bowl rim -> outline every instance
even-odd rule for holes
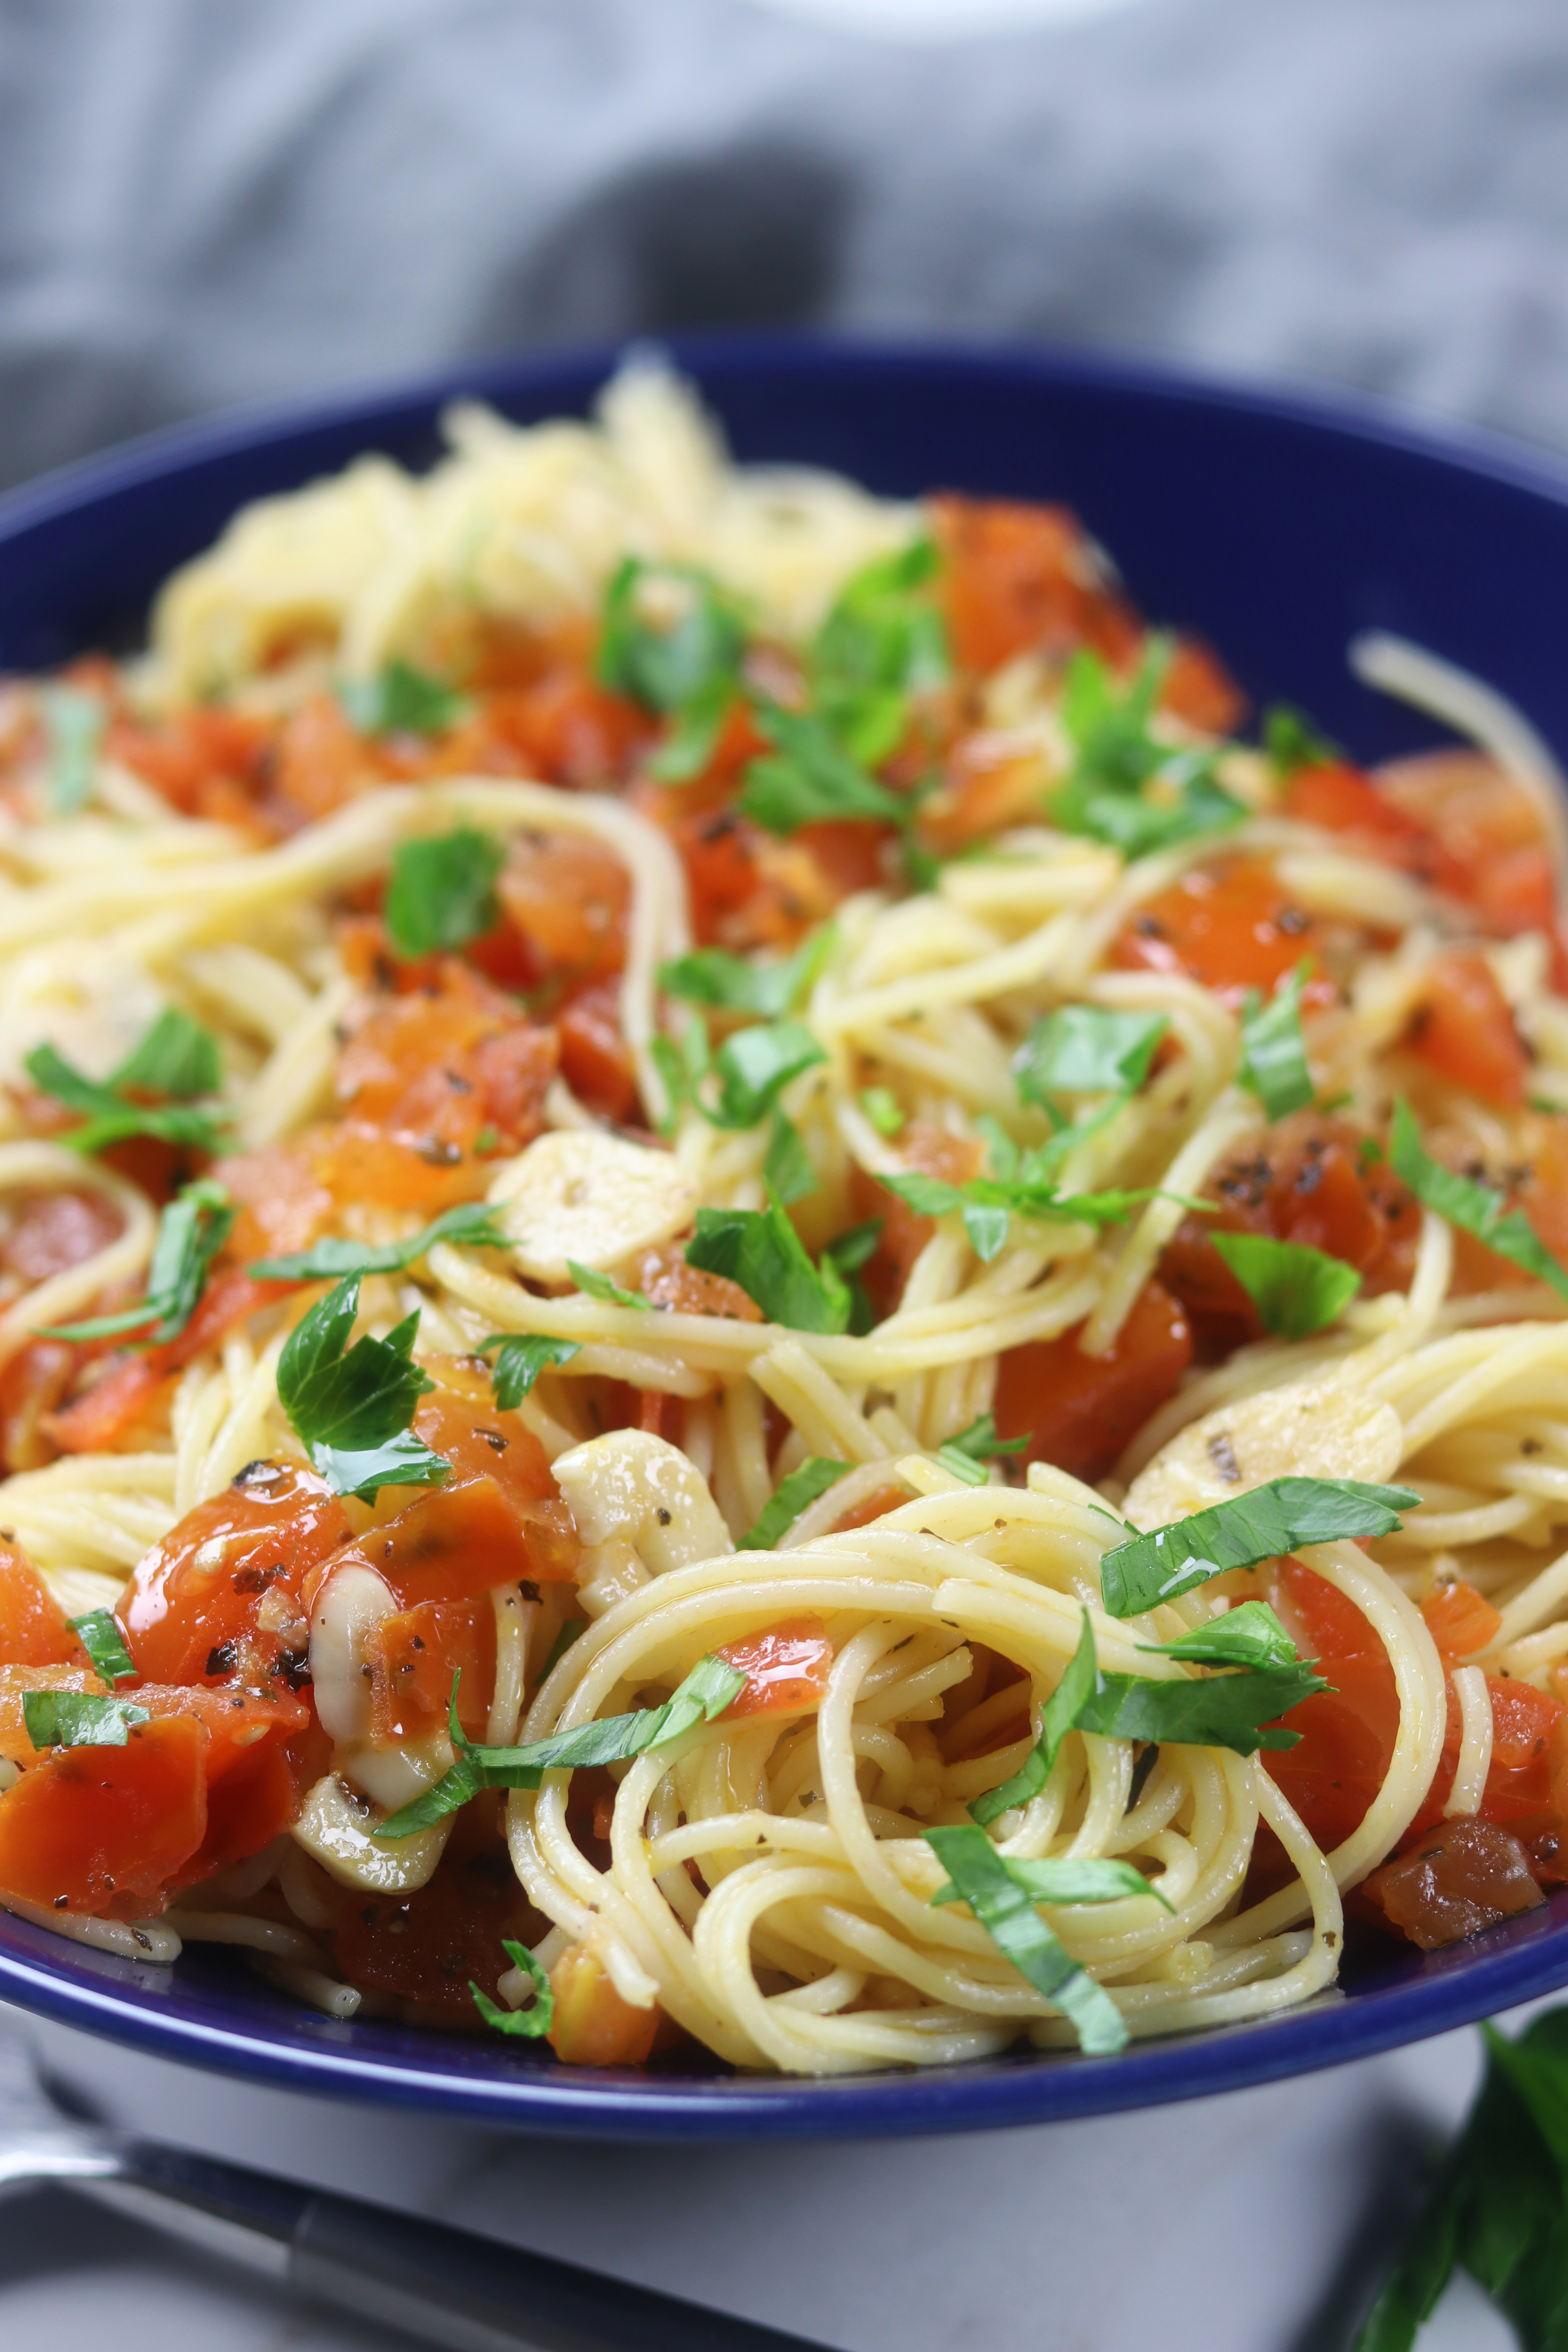
[[[321,2032],[291,2037],[260,2011],[257,2028],[214,2021],[173,1986],[156,2001],[139,1997],[93,1955],[0,1911],[0,1997],[42,2017],[154,2054],[286,2090],[404,2107],[541,2133],[634,2140],[864,2137],[1023,2126],[1119,2112],[1244,2088],[1342,2063],[1454,2029],[1568,1985],[1568,1890],[1543,1907],[1444,1952],[1400,1961],[1400,1975],[1253,2021],[1134,2044],[1112,2059],[1023,2052],[946,2067],[817,2078],[594,2072],[521,2060],[499,2042],[489,2071],[442,2064],[442,2051],[475,2048],[430,2036],[428,2059],[361,2050]],[[1318,383],[1280,385],[1151,358],[1025,341],[787,331],[671,335],[657,343],[683,372],[736,380],[850,373],[894,382],[913,373],[1102,394],[1272,424],[1429,462],[1568,508],[1568,461],[1482,428],[1448,424]],[[105,501],[268,446],[363,426],[366,437],[432,416],[452,397],[575,399],[636,345],[624,341],[527,351],[246,405],[161,427],[0,493],[0,550]]]

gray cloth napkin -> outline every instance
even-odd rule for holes
[[[1045,337],[1181,354],[1231,368],[1337,380],[1560,444],[1568,440],[1568,9],[1555,0],[1151,0],[1088,22],[928,46],[846,36],[744,0],[0,0],[0,478],[14,479],[139,429],[219,404],[350,382],[508,347],[708,325],[793,322]]]

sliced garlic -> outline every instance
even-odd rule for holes
[[[731,1537],[700,1472],[688,1456],[665,1440],[641,1431],[622,1429],[588,1441],[557,1457],[552,1468],[584,1548],[583,1591],[604,1591],[609,1598],[619,1598],[641,1580],[635,1569],[653,1577],[692,1562],[727,1555],[733,1550]]]
[[[646,1148],[598,1130],[563,1129],[543,1134],[498,1172],[488,1197],[499,1206],[521,1271],[541,1283],[563,1284],[570,1280],[568,1260],[599,1271],[612,1271],[636,1254],[669,1240],[689,1224],[697,1203],[697,1190],[670,1152]]]
[[[383,1894],[409,1893],[428,1883],[436,1871],[455,1817],[449,1816],[424,1831],[395,1840],[379,1840],[373,1834],[377,1820],[333,1772],[313,1786],[289,1834],[341,1885]]]
[[[1265,1392],[1216,1410],[1178,1434],[1134,1481],[1122,1506],[1128,1518],[1140,1528],[1152,1529],[1279,1476],[1295,1475],[1386,1483],[1397,1469],[1403,1451],[1403,1427],[1393,1407],[1340,1385],[1306,1384]]]
[[[322,1585],[310,1613],[309,1659],[318,1717],[323,1729],[341,1747],[365,1740],[370,1731],[371,1688],[366,1662],[366,1643],[374,1627],[398,1611],[399,1603],[385,1581],[367,1564],[351,1558],[334,1570]]]

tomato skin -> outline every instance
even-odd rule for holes
[[[1427,827],[1398,806],[1370,777],[1348,763],[1339,761],[1301,768],[1287,779],[1282,798],[1287,814],[1348,836],[1352,846],[1444,890],[1463,892],[1467,871]]]
[[[561,1010],[558,1026],[562,1073],[574,1094],[591,1109],[612,1123],[623,1125],[635,1121],[640,1107],[635,1061],[622,1032],[618,985],[600,983],[584,990]]]
[[[1426,980],[1422,1000],[1405,1040],[1408,1049],[1443,1077],[1502,1108],[1519,1108],[1524,1100],[1528,1066],[1510,1007],[1487,961],[1477,953],[1457,952],[1435,959]]]
[[[1141,633],[1130,607],[1099,583],[1102,570],[1076,519],[1066,509],[948,495],[929,502],[932,532],[943,561],[937,588],[956,660],[963,669],[984,676],[1024,651],[1059,656],[1086,645],[1121,667],[1135,656]]]
[[[499,1979],[511,1966],[503,1949],[503,1938],[536,1943],[546,1924],[532,1911],[511,1870],[504,1846],[497,1844],[466,1855],[455,1855],[450,1847],[428,1885],[407,1897],[371,1897],[350,1902],[342,1912],[334,1936],[335,1964],[349,1981],[414,2002],[447,2025],[481,2025],[469,1991],[470,1979],[494,1999]]]
[[[1003,1439],[1030,1437],[1022,1460],[1047,1462],[1090,1484],[1106,1475],[1149,1416],[1173,1393],[1194,1354],[1191,1329],[1180,1305],[1158,1280],[1150,1280],[1141,1292],[1111,1349],[1103,1357],[1087,1356],[1079,1346],[1081,1324],[1052,1340],[1031,1342],[1004,1354],[999,1360],[994,1414]]]
[[[0,1372],[0,1458],[7,1474],[41,1467],[57,1457],[58,1448],[48,1433],[53,1415],[61,1409],[78,1368],[79,1351],[70,1343],[35,1339],[17,1350]]]
[[[803,1617],[721,1646],[716,1654],[746,1675],[746,1685],[725,1709],[725,1721],[773,1714],[792,1714],[816,1709],[826,1696],[835,1655],[818,1619]]]
[[[406,1609],[428,1602],[461,1602],[478,1599],[500,1585],[523,1581],[570,1581],[576,1565],[575,1546],[568,1542],[563,1505],[519,1501],[492,1476],[487,1475],[422,1492],[403,1511],[363,1537],[359,1549]]]
[[[165,1885],[201,1847],[206,1826],[205,1759],[208,1735],[201,1723],[184,1715],[131,1727],[124,1748],[81,1748],[53,1750],[0,1795],[0,1890],[25,1902],[95,1916],[135,1918],[162,1906]]]
[[[563,661],[521,690],[498,692],[489,700],[486,715],[490,730],[520,755],[526,770],[547,782],[592,789],[622,780],[655,730],[655,721],[640,706],[597,685],[584,666]]]
[[[618,972],[624,964],[631,883],[625,864],[604,844],[592,838],[562,835],[514,842],[498,881],[498,895],[510,925],[519,939],[525,974],[519,986],[525,990],[560,977],[578,984]]]
[[[1290,903],[1271,866],[1261,860],[1237,858],[1214,870],[1195,866],[1143,906],[1126,924],[1112,946],[1110,961],[1118,968],[1185,974],[1214,992],[1228,1008],[1237,1011],[1249,989],[1268,995],[1310,955],[1321,964],[1321,937],[1315,919]],[[1308,981],[1300,1000],[1307,1010],[1336,1002],[1337,993],[1331,982],[1316,975]]]
[[[1215,736],[1233,736],[1239,731],[1247,713],[1247,700],[1212,650],[1194,639],[1182,639],[1176,643],[1160,690],[1159,706],[1199,731]]]
[[[503,1127],[509,1141],[518,1149],[540,1131],[543,1095],[554,1072],[555,1057],[551,1034],[521,1019],[504,999],[450,958],[441,964],[439,984],[430,992],[396,996],[374,1004],[341,1052],[336,1078],[337,1098],[354,1127],[381,1134],[441,1168],[472,1152],[475,1137],[486,1127]]]
[[[1515,1678],[1486,1676],[1493,1724],[1492,1757],[1477,1818],[1507,1826],[1530,1821],[1552,1804],[1557,1738],[1566,1713],[1561,1700]],[[1402,1851],[1443,1818],[1443,1810],[1452,1788],[1462,1737],[1459,1709],[1450,1679],[1446,1681],[1447,1703],[1444,1748],[1428,1794],[1400,1846]]]
[[[1424,1620],[1445,1663],[1461,1660],[1490,1646],[1502,1624],[1500,1613],[1472,1586],[1460,1578],[1436,1587],[1420,1604]]]
[[[383,1621],[369,1635],[365,1654],[372,1690],[371,1738],[381,1746],[426,1737],[447,1728],[454,1676],[458,1677],[458,1722],[468,1738],[483,1739],[495,1681],[496,1651],[494,1611],[488,1595],[474,1602],[447,1600],[421,1602]]]
[[[646,2011],[625,2001],[595,1953],[586,1944],[574,1944],[564,1952],[551,1971],[550,1980],[556,2005],[548,2038],[558,2057],[565,2063],[609,2066],[642,2063],[650,2053],[661,2017],[657,2004]]]
[[[252,1465],[224,1494],[198,1506],[138,1563],[120,1607],[129,1644],[140,1673],[157,1684],[224,1682],[239,1670],[260,1682],[275,1677],[285,1647],[281,1631],[263,1632],[258,1622],[265,1596],[273,1590],[292,1606],[292,1621],[302,1614],[302,1592],[307,1574],[348,1541],[351,1530],[345,1507],[315,1473],[300,1465]],[[280,1613],[276,1597],[268,1617]]]
[[[517,1413],[497,1409],[486,1375],[472,1375],[474,1387],[447,1385],[464,1375],[450,1359],[431,1360],[427,1367],[439,1382],[417,1404],[412,1427],[421,1441],[452,1465],[457,1482],[493,1479],[516,1504],[552,1500],[558,1492],[542,1445]]]
[[[1322,1850],[1331,1852],[1354,1832],[1385,1779],[1397,1734],[1399,1707],[1393,1669],[1382,1643],[1363,1614],[1322,1578],[1297,1559],[1267,1562],[1258,1572],[1261,1597],[1273,1606],[1301,1653],[1334,1687],[1307,1698],[1289,1712],[1287,1728],[1301,1735],[1296,1746],[1264,1754],[1264,1765]],[[1274,1857],[1284,1863],[1277,1846],[1260,1855],[1265,1876]]]
[[[96,1255],[118,1237],[123,1223],[115,1203],[100,1192],[64,1190],[21,1197],[16,1203],[16,1218],[0,1246],[0,1269],[29,1288]]]
[[[234,1768],[206,1786],[206,1825],[200,1846],[174,1876],[170,1890],[173,1895],[262,1851],[299,1818],[303,1787],[291,1768],[286,1747],[270,1738],[235,1762]]]
[[[671,1311],[752,1322],[763,1320],[761,1308],[739,1285],[723,1276],[687,1265],[681,1244],[672,1244],[647,1251],[638,1262],[633,1286],[655,1306]]]
[[[0,1664],[35,1666],[81,1664],[83,1655],[79,1640],[29,1560],[14,1545],[0,1543]]]

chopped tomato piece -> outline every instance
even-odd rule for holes
[[[1016,737],[979,730],[960,737],[949,753],[942,787],[922,803],[919,819],[920,838],[933,854],[949,857],[1002,830],[1039,818],[1047,779],[1039,753],[1034,750],[1020,751]]]
[[[470,1738],[483,1738],[495,1680],[495,1612],[487,1596],[476,1601],[443,1600],[420,1603],[382,1621],[368,1638],[365,1655],[372,1688],[372,1740],[382,1745],[423,1738],[447,1728],[454,1676],[458,1677],[458,1722]]]
[[[606,983],[586,988],[562,1009],[559,1018],[560,1059],[563,1074],[574,1095],[588,1108],[614,1124],[627,1124],[637,1118],[639,1100],[636,1066],[621,1028],[618,985]]]
[[[1215,736],[1232,736],[1238,731],[1247,710],[1245,698],[1212,650],[1194,639],[1182,639],[1176,644],[1160,691],[1160,707],[1200,731]]]
[[[1131,610],[1108,587],[1104,566],[1077,520],[1065,509],[945,496],[930,502],[932,530],[943,560],[939,590],[956,660],[963,669],[985,676],[1021,652],[1058,656],[1086,645],[1121,667],[1135,655],[1141,633]]]
[[[499,1979],[511,1967],[502,1947],[505,1938],[528,1943],[538,1940],[543,1927],[515,1879],[504,1846],[497,1844],[466,1856],[447,1853],[428,1885],[408,1896],[369,1897],[348,1904],[341,1914],[334,1938],[335,1963],[348,1981],[405,2000],[438,2015],[445,2025],[480,2024],[468,1987],[471,1979],[494,1999]]]
[[[1149,1416],[1174,1392],[1193,1356],[1192,1332],[1180,1304],[1157,1280],[1145,1284],[1110,1352],[1100,1357],[1087,1356],[1079,1345],[1082,1324],[1052,1340],[1031,1342],[1005,1353],[999,1360],[994,1412],[999,1434],[1005,1440],[1027,1436],[1025,1461],[1044,1460],[1089,1483],[1105,1475]]]
[[[1427,827],[1405,812],[1368,776],[1348,763],[1337,761],[1302,768],[1287,778],[1282,802],[1287,814],[1347,836],[1350,846],[1450,892],[1463,886],[1465,873]]]
[[[1290,1711],[1288,1728],[1301,1735],[1295,1747],[1267,1753],[1262,1761],[1321,1849],[1331,1852],[1353,1832],[1385,1779],[1398,1729],[1399,1699],[1386,1651],[1363,1614],[1313,1570],[1293,1559],[1270,1563],[1258,1570],[1259,1597],[1270,1601],[1302,1653],[1334,1687],[1309,1697]],[[1290,1874],[1282,1854],[1270,1838],[1254,1868],[1254,1878]]]
[[[191,1717],[174,1717],[131,1727],[125,1746],[57,1749],[25,1772],[0,1798],[0,1890],[25,1902],[95,1916],[135,1917],[161,1906],[166,1885],[199,1849],[206,1829],[205,1728]]]
[[[1406,1046],[1440,1076],[1503,1108],[1516,1108],[1523,1102],[1528,1065],[1510,1010],[1488,963],[1479,953],[1457,952],[1436,959],[1426,978],[1422,1000],[1406,1037]]]
[[[233,1678],[221,1685],[140,1683],[121,1685],[121,1691],[157,1717],[187,1717],[202,1724],[207,1733],[206,1770],[209,1783],[216,1783],[268,1743],[281,1747],[310,1725],[313,1709],[308,1698],[276,1681],[262,1690],[244,1685]]]
[[[846,1510],[834,1522],[828,1532],[832,1534],[847,1533],[873,1523],[911,1499],[910,1491],[900,1486],[889,1484],[878,1487],[859,1504]]]
[[[1517,1837],[1489,1821],[1462,1817],[1433,1824],[1411,1847],[1371,1874],[1359,1891],[1384,1912],[1389,1922],[1423,1950],[1432,1950],[1463,1939],[1507,1917],[1539,1906],[1546,1900],[1531,1870],[1529,1853]]]
[[[1253,1303],[1212,1244],[1215,1232],[1257,1233],[1321,1250],[1359,1270],[1366,1296],[1409,1286],[1419,1239],[1421,1213],[1411,1193],[1349,1124],[1303,1110],[1235,1148],[1204,1189],[1219,1204],[1218,1214],[1188,1215],[1161,1255],[1160,1278],[1182,1301],[1189,1315],[1201,1357],[1212,1362],[1261,1335],[1262,1327]]]
[[[1526,1822],[1552,1805],[1559,1740],[1565,1712],[1562,1700],[1513,1677],[1486,1676],[1493,1726],[1491,1759],[1478,1815],[1487,1821],[1510,1824]],[[1460,1712],[1450,1680],[1447,1686],[1447,1715],[1444,1747],[1431,1787],[1411,1827],[1417,1833],[1439,1820],[1453,1786],[1462,1737]]]
[[[299,1141],[266,1147],[217,1160],[210,1172],[240,1207],[229,1246],[234,1259],[240,1264],[270,1255],[291,1255],[307,1249],[331,1225],[334,1209],[333,1193],[317,1174],[310,1148]]]
[[[439,1384],[418,1402],[413,1426],[420,1440],[451,1464],[458,1481],[492,1478],[517,1502],[543,1502],[558,1493],[542,1446],[516,1412],[497,1409],[487,1379],[472,1391],[449,1385],[455,1369],[449,1360],[432,1360],[427,1367]]]
[[[287,1746],[269,1738],[236,1759],[230,1769],[208,1783],[206,1828],[200,1846],[174,1877],[171,1893],[197,1883],[233,1864],[259,1854],[300,1816],[303,1781],[292,1768]]]
[[[49,1433],[50,1418],[62,1405],[78,1370],[78,1351],[70,1343],[36,1339],[19,1349],[0,1372],[0,1457],[7,1473],[35,1469],[56,1458],[58,1448]]]
[[[638,1262],[633,1284],[657,1307],[689,1314],[710,1316],[755,1323],[763,1320],[761,1309],[740,1286],[727,1278],[687,1265],[681,1244],[674,1244],[647,1252]]]
[[[490,699],[486,716],[492,732],[516,750],[527,770],[545,782],[582,788],[595,788],[622,780],[654,731],[655,722],[637,704],[599,687],[584,667],[563,662],[521,690],[498,692]]]
[[[1248,989],[1268,995],[1310,954],[1320,968],[1303,990],[1302,1003],[1309,1009],[1336,1002],[1337,992],[1321,972],[1322,942],[1317,920],[1288,899],[1271,866],[1256,859],[1235,859],[1218,869],[1194,868],[1147,903],[1130,920],[1112,946],[1110,961],[1119,967],[1185,974],[1214,992],[1228,1007],[1238,1008]]]
[[[0,1542],[0,1664],[40,1665],[79,1664],[83,1656],[79,1640],[31,1562],[12,1544]]]
[[[154,1402],[164,1381],[259,1307],[286,1294],[284,1286],[257,1281],[237,1267],[229,1267],[214,1274],[186,1327],[175,1338],[118,1362],[77,1400],[43,1418],[42,1427],[63,1452],[107,1451],[120,1444]]]
[[[935,1220],[918,1213],[902,1199],[858,1170],[854,1189],[858,1213],[863,1216],[879,1215],[883,1222],[876,1250],[864,1269],[863,1280],[879,1320],[892,1312],[900,1299],[913,1266],[935,1232]],[[933,1122],[914,1119],[898,1137],[898,1149],[905,1169],[959,1185],[972,1179],[981,1164],[982,1148],[973,1139],[958,1137]]]
[[[249,1465],[225,1493],[196,1507],[138,1565],[121,1606],[129,1644],[141,1674],[160,1684],[222,1682],[239,1673],[249,1683],[270,1681],[304,1644],[303,1592],[307,1574],[347,1541],[351,1530],[345,1507],[314,1472],[299,1465]]]
[[[803,1618],[721,1646],[717,1654],[725,1663],[747,1675],[744,1687],[725,1709],[725,1721],[754,1716],[801,1712],[817,1708],[826,1694],[835,1654],[818,1619]]]
[[[274,722],[212,706],[191,709],[166,721],[153,725],[119,715],[107,730],[106,751],[150,783],[184,814],[226,823],[247,817],[263,787]]]
[[[28,1663],[0,1664],[0,1757],[25,1767],[37,1762],[38,1756],[26,1732],[23,1704],[25,1694],[36,1690],[61,1690],[96,1696],[103,1696],[106,1686],[89,1665]]]
[[[418,1155],[435,1171],[449,1170],[472,1151],[476,1137],[487,1127],[501,1129],[514,1149],[531,1139],[542,1125],[541,1105],[556,1063],[552,1034],[521,1019],[508,1002],[449,958],[443,965],[440,989],[377,1003],[362,1022],[339,1057],[337,1097],[356,1129],[374,1130]],[[331,1160],[336,1140],[329,1130],[322,1159]],[[332,1181],[319,1161],[322,1181]]]
[[[406,1608],[428,1601],[468,1601],[508,1582],[571,1581],[577,1563],[577,1549],[564,1506],[558,1501],[526,1501],[489,1474],[422,1493],[394,1517],[370,1531],[360,1540],[363,1554]]]
[[[0,1241],[0,1268],[25,1287],[31,1287],[96,1255],[118,1237],[123,1223],[116,1204],[100,1192],[64,1190],[17,1197],[8,1226]]]
[[[275,792],[295,823],[312,822],[328,814],[380,781],[372,749],[360,739],[335,697],[318,693],[308,698],[285,721],[276,747]]]
[[[1421,1613],[1441,1654],[1447,1661],[1461,1660],[1489,1647],[1495,1639],[1501,1623],[1500,1614],[1474,1587],[1460,1578],[1436,1585],[1421,1604]]]
[[[498,893],[505,914],[521,941],[528,975],[521,985],[530,988],[559,976],[577,983],[618,972],[624,961],[631,884],[626,866],[605,844],[590,837],[559,835],[514,841],[498,882]]]
[[[600,1959],[587,1944],[569,1946],[551,1972],[550,1981],[556,2006],[548,2038],[558,2057],[567,2063],[605,2066],[639,2064],[648,2057],[658,2027],[659,2012],[657,2005],[645,2011],[625,2001]]]

